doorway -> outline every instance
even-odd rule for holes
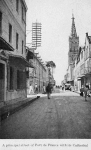
[[[4,97],[5,85],[5,65],[1,63],[0,64],[0,102],[4,101]]]

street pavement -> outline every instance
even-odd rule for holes
[[[47,95],[45,94],[39,94],[40,98],[35,101],[29,105],[20,110],[1,122],[0,133],[0,138],[3,139],[90,139],[91,137],[91,98],[88,98],[88,99],[87,103],[84,99],[84,97],[80,97],[78,93],[68,91],[64,91],[56,90],[56,92],[51,95],[51,99],[47,99]]]

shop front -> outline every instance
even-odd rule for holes
[[[27,96],[27,78],[26,71],[26,67],[30,67],[30,65],[26,60],[26,59],[21,56],[20,56],[9,54],[9,58],[7,68],[7,93],[6,97],[7,95],[7,100],[11,100],[21,98],[26,98]]]

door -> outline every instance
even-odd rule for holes
[[[0,102],[3,101],[4,101],[4,95],[5,85],[4,87],[5,79],[5,65],[1,63],[0,64]]]

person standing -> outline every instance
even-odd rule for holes
[[[51,89],[52,91],[51,84],[49,82],[46,88],[46,91],[48,99],[50,99]]]
[[[85,101],[87,101],[87,97],[88,89],[89,89],[87,84],[84,88],[84,91]]]
[[[35,93],[38,93],[38,87],[36,83],[35,86]]]
[[[83,84],[80,90],[80,96],[83,96],[84,88]]]
[[[33,89],[31,83],[29,89],[29,94],[32,94],[33,93]]]
[[[46,90],[45,89],[45,85],[43,85],[43,94],[45,94]]]

